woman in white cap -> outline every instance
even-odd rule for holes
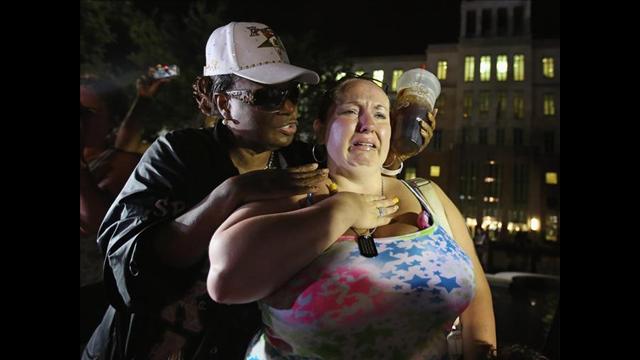
[[[474,358],[477,342],[496,348],[495,326],[490,290],[462,216],[450,199],[435,185],[430,188],[433,193],[428,199],[407,183],[381,174],[381,167],[388,154],[391,131],[388,96],[372,81],[360,78],[348,78],[327,93],[320,115],[314,126],[319,143],[326,144],[330,180],[317,192],[282,199],[250,203],[239,208],[219,226],[210,243],[211,268],[207,279],[208,291],[214,300],[224,303],[245,303],[259,300],[264,328],[254,339],[246,354],[247,359],[440,359],[448,357],[446,333],[458,315],[462,321],[465,358]]]
[[[214,110],[224,118],[213,128],[172,131],[155,141],[147,151],[103,220],[97,240],[106,256],[104,269],[105,287],[111,305],[84,351],[83,358],[93,358],[97,355],[114,359],[135,358],[156,359],[233,359],[242,357],[249,341],[259,326],[259,314],[254,304],[239,306],[224,306],[214,303],[207,294],[205,281],[209,266],[207,250],[212,235],[219,225],[238,207],[249,202],[281,198],[313,191],[327,179],[327,171],[316,167],[309,146],[293,140],[297,125],[297,83],[315,84],[320,79],[315,72],[290,64],[283,45],[270,27],[259,23],[232,22],[213,31],[206,45],[206,62],[203,73],[205,77],[197,82],[194,91],[201,109],[208,115]]]

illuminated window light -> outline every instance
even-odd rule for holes
[[[384,80],[384,70],[374,70],[373,73],[373,79],[374,79],[380,82],[377,84],[382,87],[382,83]]]

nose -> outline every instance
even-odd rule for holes
[[[297,107],[295,103],[290,100],[291,99],[286,98],[281,107],[280,112],[283,113],[294,113],[297,111]]]
[[[375,120],[371,113],[368,111],[362,111],[360,116],[359,117],[357,127],[357,131],[359,132],[366,133],[374,131],[376,127]]]

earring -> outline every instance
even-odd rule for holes
[[[312,151],[312,156],[315,161],[319,163],[323,163],[326,162],[326,149],[323,145],[319,144],[314,144],[311,151]],[[320,153],[324,153],[324,159],[320,160],[319,159],[316,155],[316,147],[317,145],[320,150]]]
[[[226,121],[228,120],[223,118],[221,121],[222,123],[222,125],[227,126],[228,121]]]

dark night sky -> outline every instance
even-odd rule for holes
[[[459,34],[460,0],[391,0],[387,1],[339,0],[277,0],[265,1],[219,0],[227,3],[225,19],[229,21],[258,21],[269,25],[279,33],[289,33],[295,37],[313,29],[320,34],[322,47],[342,46],[346,47],[349,56],[421,54],[428,44],[456,42]],[[534,37],[560,37],[560,0],[532,0],[532,12]],[[138,0],[141,6],[159,6],[170,11],[179,11],[185,8],[190,1],[152,0]],[[217,0],[207,0],[212,3]]]
[[[458,16],[460,0],[390,1],[386,3],[370,1],[332,1],[312,2],[318,5],[302,5],[312,1],[285,1],[291,6],[275,9],[268,1],[242,10],[229,7],[230,14],[238,10],[238,17],[255,18],[268,24],[278,31],[296,34],[314,29],[322,35],[324,46],[345,45],[351,55],[372,55],[421,54],[428,43],[439,42],[456,42],[459,27]]]

